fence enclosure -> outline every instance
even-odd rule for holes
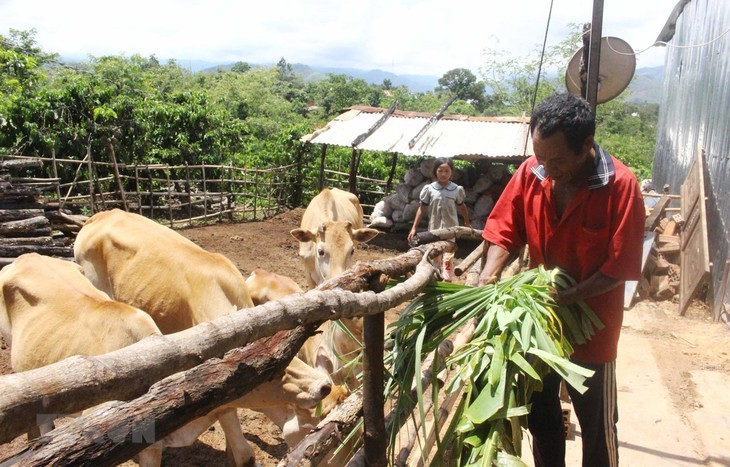
[[[38,165],[18,170],[6,177],[10,183],[20,183],[36,189],[42,194],[45,206],[89,216],[97,212],[117,208],[140,214],[166,224],[173,228],[222,221],[258,221],[270,218],[283,211],[305,204],[320,190],[320,185],[348,189],[348,173],[294,164],[274,168],[258,169],[239,168],[233,165],[212,165],[122,164],[94,161],[88,155],[82,160],[55,158],[0,155],[0,160],[28,160],[41,161]],[[374,204],[386,194],[386,181],[357,176],[358,187],[362,186],[361,201],[366,212],[370,212]],[[320,173],[319,180],[305,179],[315,170]]]

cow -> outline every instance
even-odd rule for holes
[[[299,407],[293,407],[289,413],[279,411],[272,413],[265,410],[260,410],[280,427],[287,445],[291,448],[297,445],[304,437],[310,431],[340,403],[344,401],[350,392],[345,385],[333,385],[331,393],[323,399],[316,410]],[[262,269],[257,267],[246,280],[254,304],[258,305],[273,301],[279,300],[289,295],[303,292],[300,286],[291,278]],[[316,366],[316,351],[321,343],[321,338],[317,336],[311,336],[303,346],[297,356],[309,365]],[[354,437],[340,452],[330,459],[326,459],[319,465],[323,466],[330,465],[334,466],[345,465],[345,461],[352,452],[357,441]],[[325,329],[329,328],[330,321],[322,325]]]
[[[291,230],[291,235],[300,242],[299,254],[303,261],[309,286],[314,287],[323,282],[339,275],[352,265],[356,242],[368,242],[380,232],[375,229],[363,227],[363,211],[358,199],[354,194],[334,188],[323,190],[311,200],[302,217],[300,228]],[[317,366],[329,372],[336,384],[346,383],[351,386],[358,385],[354,377],[357,372],[356,366],[351,366],[362,346],[362,320],[358,318],[325,323],[321,329],[319,341],[310,338],[300,352],[309,355],[303,360],[314,359]]]
[[[206,251],[177,232],[142,216],[117,209],[98,213],[88,219],[77,235],[74,245],[74,257],[92,283],[115,299],[136,306],[150,314],[164,335],[174,333],[240,309],[253,307],[244,278],[234,264],[223,255]]]
[[[140,215],[115,209],[96,214],[87,220],[79,232],[74,245],[74,256],[92,283],[115,299],[140,308],[149,313],[164,334],[177,332],[235,311],[253,306],[244,278],[234,264],[223,255],[206,251],[178,233]],[[292,406],[312,407],[331,391],[331,381],[328,373],[309,367],[309,372],[316,372],[309,389],[302,390],[300,379],[290,373],[304,369],[296,360],[286,368],[285,377],[291,376],[297,384],[288,384],[275,380],[283,396],[266,402],[260,399],[275,393],[270,389],[258,392],[261,397],[252,396],[247,399],[247,407],[256,408],[262,405],[271,413],[277,405],[289,413]],[[227,450],[236,466],[252,460],[253,453],[250,448],[243,450],[239,441],[243,438],[234,407],[224,406],[211,415],[218,417],[226,435]],[[186,441],[195,440],[192,435],[177,437]],[[204,423],[195,423],[196,429]]]
[[[300,242],[299,255],[303,260],[309,286],[313,288],[328,279],[338,276],[352,265],[356,242],[369,242],[380,232],[375,229],[363,227],[363,211],[358,199],[354,194],[334,188],[326,188],[311,200],[302,217],[300,228],[291,230],[291,235]]]
[[[0,272],[0,332],[11,349],[11,367],[17,372],[38,368],[74,355],[99,355],[133,344],[148,336],[162,334],[149,314],[130,305],[113,300],[104,292],[96,288],[82,273],[81,267],[72,262],[31,253],[19,257]],[[310,414],[329,392],[329,379],[326,373],[316,370],[295,357],[286,370],[271,380],[261,384],[240,398],[215,409],[205,416],[191,422],[141,452],[137,461],[144,467],[160,466],[162,447],[190,446],[217,419],[226,433],[227,444],[232,445],[232,452],[242,452],[239,458],[252,460],[254,453],[243,436],[235,410],[240,407],[261,411],[276,420],[282,420],[290,426],[284,437],[298,436],[293,429],[311,422],[312,418]],[[50,420],[39,427],[39,434],[47,434],[54,426]]]
[[[82,273],[81,267],[72,262],[40,255],[36,253],[28,253],[20,256],[0,271],[0,331],[11,352],[11,366],[14,372],[26,371],[54,363],[74,355],[100,355],[128,346],[148,336],[162,335],[151,317],[143,311],[127,304],[112,300],[107,294],[95,288]],[[45,434],[53,428],[52,421],[39,426],[40,434]]]
[[[292,294],[303,292],[302,288],[291,278],[268,271],[261,268],[256,268],[249,276],[245,282],[254,305],[260,305],[270,301],[275,301]]]

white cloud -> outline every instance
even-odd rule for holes
[[[469,68],[476,73],[485,63],[483,49],[497,47],[522,56],[542,45],[550,4],[549,0],[510,0],[497,2],[485,0],[369,0],[276,0],[249,2],[230,0],[179,0],[110,2],[101,0],[0,0],[0,34],[6,34],[10,28],[24,30],[35,28],[37,41],[44,50],[67,56],[118,54],[226,62],[274,63],[283,57],[291,63],[368,69],[377,68],[400,74],[410,73],[440,76],[448,70],[459,67]],[[603,35],[623,37],[637,51],[652,45],[674,5],[672,1],[604,0]],[[568,36],[567,24],[591,22],[593,1],[585,0],[555,0],[548,39],[550,46]],[[655,47],[638,56],[638,67],[663,65],[664,49]]]

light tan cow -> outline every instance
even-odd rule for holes
[[[310,287],[314,287],[326,280],[336,277],[352,266],[357,241],[368,242],[378,234],[379,230],[363,227],[363,211],[358,199],[354,194],[334,188],[323,190],[312,199],[304,213],[299,229],[295,229],[290,232],[300,243],[299,254],[302,258]],[[329,372],[336,384],[346,383],[351,387],[357,384],[354,375],[358,372],[357,365],[351,366],[362,345],[362,320],[358,318],[324,323],[318,340],[310,338],[300,352],[304,361],[315,361],[317,366]]]
[[[75,263],[30,253],[19,257],[0,272],[0,331],[11,349],[11,363],[14,371],[24,371],[45,366],[75,355],[99,355],[133,344],[148,335],[162,335],[151,317],[143,311],[112,299],[106,294],[93,286]],[[227,414],[239,407],[257,409],[277,419],[284,418],[292,426],[312,422],[309,414],[326,394],[305,392],[321,390],[324,381],[329,385],[328,376],[295,358],[282,375],[260,385],[242,397],[217,409],[174,432],[140,453],[138,461],[142,466],[159,466],[163,447],[190,446],[216,419],[220,421],[227,433],[234,433],[233,443],[251,457],[253,452],[240,431],[238,419]],[[40,427],[40,433],[44,434],[52,429],[52,421]],[[292,394],[296,395],[299,404],[291,404]]]
[[[326,280],[337,276],[352,266],[357,241],[366,242],[374,238],[380,231],[363,227],[363,211],[358,199],[354,194],[334,188],[326,188],[312,199],[303,215],[300,227],[290,232],[300,243],[299,254],[303,259],[309,285],[313,288]]]
[[[234,264],[223,255],[206,251],[177,232],[142,216],[115,209],[95,214],[89,218],[77,235],[74,247],[75,260],[83,267],[85,275],[99,288],[115,299],[136,306],[150,314],[164,334],[177,332],[237,310],[253,306],[243,277]]]
[[[275,301],[292,294],[303,292],[302,288],[291,278],[268,271],[257,267],[249,276],[245,281],[254,305],[260,305],[270,301]]]
[[[205,251],[178,233],[142,216],[115,209],[92,216],[78,233],[74,247],[75,258],[95,285],[116,299],[138,307],[148,312],[165,334],[179,331],[253,305],[244,278],[232,262],[222,255]],[[247,408],[265,408],[271,412],[278,406],[287,411],[293,406],[309,408],[314,406],[331,391],[331,382],[328,373],[302,365],[296,359],[288,367],[283,380],[274,382],[274,387],[249,393],[245,403]],[[241,448],[242,435],[235,409],[227,406],[213,412],[212,416],[217,416],[226,434],[227,451],[232,454],[235,466],[252,461],[253,450]],[[186,441],[194,440],[193,433],[204,423],[195,421],[195,427],[178,438]]]
[[[143,311],[126,304],[112,300],[107,294],[95,288],[82,273],[81,269],[76,263],[30,253],[22,255],[0,271],[0,331],[11,350],[11,365],[14,371],[19,372],[37,368],[54,363],[74,355],[99,355],[119,349],[137,342],[147,336],[161,334],[151,317]],[[53,427],[51,422],[39,428],[42,435]]]
[[[292,448],[298,444],[303,438],[310,431],[340,403],[346,399],[350,392],[345,385],[333,385],[331,393],[323,399],[317,410],[298,407],[292,407],[290,412],[277,411],[273,413],[261,410],[281,428],[287,445]],[[262,269],[257,267],[246,280],[254,303],[258,305],[277,300],[293,294],[303,292],[300,286],[291,278]],[[298,355],[305,363],[312,366],[316,365],[316,350],[322,339],[316,335],[308,339],[309,345],[305,343]],[[344,461],[350,453],[350,449],[343,449],[341,454],[330,460],[319,464],[335,466],[344,465]]]

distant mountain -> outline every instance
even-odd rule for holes
[[[340,74],[350,76],[356,79],[362,79],[368,83],[373,84],[382,84],[384,80],[389,79],[393,87],[403,86],[407,87],[411,92],[425,92],[434,90],[438,85],[438,81],[439,77],[426,75],[412,75],[408,74],[400,75],[378,69],[366,70],[346,68],[320,67],[296,64],[292,66],[295,73],[301,74],[306,81],[326,78],[326,74]]]
[[[664,75],[664,71],[662,66],[656,67],[648,67],[637,69],[635,73],[634,77],[628,87],[629,94],[627,100],[634,103],[648,103],[659,104],[661,100]]]
[[[394,87],[405,85],[411,92],[425,92],[434,90],[438,85],[439,77],[424,75],[398,75],[380,70],[365,70],[346,68],[337,68],[315,67],[299,64],[292,66],[295,73],[300,74],[306,81],[326,78],[327,73],[343,74],[358,79],[362,79],[371,84],[382,84],[384,79],[389,79]],[[633,78],[627,89],[628,93],[627,101],[635,103],[651,103],[658,104],[661,99],[663,75],[663,67],[647,67],[637,69]]]
[[[438,85],[439,76],[404,74],[400,75],[377,69],[365,70],[348,68],[322,67],[299,64],[292,64],[292,70],[306,81],[313,81],[326,78],[327,74],[340,74],[363,80],[371,84],[382,84],[384,80],[388,79],[394,87],[405,86],[412,92],[426,92],[434,90]],[[628,93],[627,101],[635,103],[660,103],[663,83],[663,66],[639,68],[635,71],[635,75],[628,87]],[[180,66],[194,73],[202,71],[215,71],[219,69],[230,69],[234,63],[224,64],[200,60],[176,59],[175,62]],[[72,62],[84,60],[74,57],[65,57],[61,60]],[[275,64],[252,64],[252,66],[275,66]],[[161,64],[168,60],[160,59]]]

